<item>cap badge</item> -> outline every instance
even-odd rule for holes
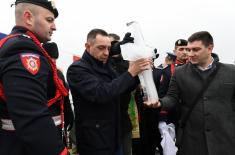
[[[52,8],[55,9],[56,9],[55,1],[54,0],[50,0]]]
[[[181,40],[178,40],[178,45],[182,44],[181,43]]]

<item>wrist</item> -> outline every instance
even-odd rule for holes
[[[130,76],[135,77],[136,75],[136,74],[129,70],[127,71],[132,75]]]

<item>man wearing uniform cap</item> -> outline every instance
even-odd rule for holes
[[[172,64],[174,63],[177,57],[174,53],[170,52],[166,52],[167,54],[165,61],[167,65]]]
[[[16,0],[15,5],[19,4],[20,3],[28,3],[43,7],[44,8],[50,11],[54,14],[54,18],[57,18],[59,14],[57,9],[55,5],[55,2],[52,0]]]
[[[166,66],[163,67],[161,80],[160,83],[161,83],[159,89],[158,94],[159,92],[159,97],[163,97],[167,92],[171,76],[174,72],[176,66],[180,66],[186,63],[188,58],[187,55],[187,40],[183,39],[178,39],[177,41],[176,39],[175,46],[173,52],[167,52],[167,58],[173,61],[168,62]]]
[[[167,52],[168,56],[169,57],[173,59],[174,61],[173,63],[169,64],[165,67],[164,68],[162,72],[162,75],[160,83],[159,92],[159,97],[164,97],[167,92],[169,85],[169,81],[170,83],[171,76],[174,72],[176,66],[180,66],[186,63],[188,58],[187,55],[187,40],[182,39],[178,39],[175,43],[175,47],[173,51],[175,53]]]
[[[0,155],[65,155],[69,154],[61,139],[61,136],[58,131],[58,128],[63,127],[63,98],[68,95],[68,92],[61,81],[60,81],[56,72],[57,69],[55,64],[41,45],[41,44],[51,40],[51,37],[56,28],[54,21],[58,14],[58,12],[53,2],[45,0],[16,0],[15,5],[15,19],[16,25],[8,36],[1,40],[0,45],[0,103],[0,120],[1,124],[0,135],[1,142],[0,149]]]
[[[175,61],[174,62],[170,64],[168,64],[165,68],[164,66],[163,72],[160,83],[159,93],[159,97],[164,97],[167,92],[168,89],[171,76],[174,72],[176,66],[180,66],[186,63],[188,58],[187,55],[187,40],[183,39],[178,39],[175,43],[175,47],[173,51],[175,53],[167,52],[168,57]]]
[[[184,64],[186,63],[188,59],[187,52],[187,44],[188,44],[187,40],[183,39],[178,39],[175,43],[175,49],[173,50],[176,56],[177,56],[176,61],[177,66],[179,64]]]

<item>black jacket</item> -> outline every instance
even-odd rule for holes
[[[208,88],[200,98],[194,108],[184,128],[179,128],[179,132],[183,130],[182,138],[178,136],[181,140],[179,147],[179,155],[219,155],[223,154],[230,155],[235,155],[235,83],[235,65],[221,64],[219,70]],[[190,105],[195,97],[203,87],[205,80],[214,70],[217,65],[216,63],[213,64],[213,68],[207,71],[202,72],[195,66],[189,63],[176,68],[175,74],[172,76],[168,92],[166,96],[162,100],[163,109],[170,109],[178,105],[181,109],[181,119],[185,116],[189,109]]]
[[[131,97],[131,92],[124,92],[120,97],[120,115],[121,133],[122,138],[126,133],[130,133],[132,130],[132,126],[130,118],[128,113],[128,109]],[[114,70],[120,75],[128,70],[129,64],[129,62],[125,60],[123,60],[122,56],[118,56],[120,57],[111,57],[110,60],[111,65]]]
[[[122,93],[127,91],[131,91],[137,84],[137,80],[130,75],[129,71],[124,73],[118,77],[112,69],[108,62],[106,65],[92,57],[89,53],[85,51],[80,61],[74,62],[69,68],[67,74],[67,78],[70,88],[72,94],[75,113],[75,121],[76,125],[77,137],[78,152],[83,155],[113,155],[118,146],[120,138],[120,106],[120,102],[119,98]]]
[[[48,100],[54,97],[55,93],[55,87],[52,74],[52,70],[46,58],[42,53],[40,48],[32,41],[32,39],[25,35],[19,35],[8,40],[0,50],[0,81],[3,85],[4,92],[6,96],[6,101],[0,100],[0,119],[12,119],[16,131],[8,131],[0,129],[0,142],[1,140],[0,151],[0,155],[23,155],[21,154],[30,155],[43,155],[41,154],[50,155],[58,155],[63,151],[64,147],[57,129],[51,117],[60,114],[60,106],[58,102],[49,109],[47,105]],[[25,34],[27,30],[21,27],[16,27],[12,30],[12,34]]]
[[[163,98],[167,93],[169,86],[172,75],[175,71],[175,67],[176,68],[185,64],[181,63],[177,64],[178,61],[177,60],[175,64],[170,64],[163,68],[162,71],[161,79],[160,81],[159,88],[158,92],[159,98]],[[178,125],[178,120],[180,116],[180,110],[176,107],[172,109],[167,111],[167,114],[161,113],[160,111],[159,116],[159,121],[164,121],[168,123],[174,123],[176,126],[176,130]]]

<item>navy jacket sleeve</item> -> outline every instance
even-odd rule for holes
[[[75,63],[69,67],[67,74],[67,78],[72,94],[75,95],[79,94],[80,96],[84,98],[88,101],[98,103],[107,103],[118,97],[123,93],[129,90],[134,87],[137,83],[137,81],[134,77],[133,78],[129,72],[126,72],[122,74],[118,77],[114,79],[107,82],[92,72],[91,68],[90,68],[86,66],[78,65],[78,63]]]
[[[49,65],[44,56],[40,56],[40,68],[37,74],[34,75],[29,72],[24,66],[21,59],[21,53],[14,55],[7,58],[8,60],[4,67],[4,73],[2,79],[3,83],[4,91],[6,95],[6,102],[9,113],[15,127],[16,133],[19,138],[25,145],[29,154],[40,155],[44,154],[47,155],[58,155],[64,150],[64,146],[59,135],[58,130],[55,125],[51,117],[49,110],[47,106],[47,82],[49,74]],[[27,53],[33,53],[36,51],[24,51]]]

